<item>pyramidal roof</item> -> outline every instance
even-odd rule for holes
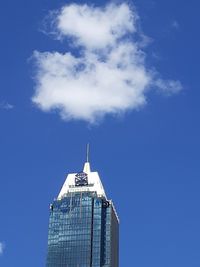
[[[77,173],[72,173],[68,174],[64,183],[58,196],[58,199],[62,199],[65,196],[70,193],[79,192],[96,192],[99,197],[102,197],[107,199],[101,180],[99,175],[98,172],[92,172],[90,167],[90,163],[87,161],[86,161],[83,168],[83,171],[77,174],[84,174],[87,178],[87,184],[85,185],[78,185],[77,187],[76,181]]]

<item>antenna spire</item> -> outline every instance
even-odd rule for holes
[[[83,172],[87,173],[88,174],[91,172],[89,160],[89,143],[87,144],[86,153],[86,161],[84,165]]]
[[[90,144],[88,142],[86,152],[86,162],[89,162],[89,154]]]

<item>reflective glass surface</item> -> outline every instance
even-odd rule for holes
[[[81,192],[79,193],[71,193],[63,198],[64,199],[54,201],[50,208],[48,244],[47,267],[118,267],[118,222],[111,203],[102,198],[98,198],[95,193],[87,193]]]

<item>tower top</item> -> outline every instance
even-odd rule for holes
[[[96,192],[98,196],[100,196],[106,198],[106,195],[99,175],[98,172],[95,172],[91,171],[89,160],[89,143],[87,144],[86,153],[86,162],[85,162],[83,167],[83,171],[75,173],[70,173],[68,174],[64,183],[58,196],[58,200],[59,199],[63,198],[66,194],[76,192]]]

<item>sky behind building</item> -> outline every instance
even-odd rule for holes
[[[38,65],[33,55],[36,50],[39,56],[45,53],[69,53],[77,59],[82,57],[79,45],[74,47],[68,39],[49,34],[52,25],[49,13],[74,2],[38,0],[32,1],[18,0],[20,1],[2,3],[0,12],[1,42],[0,114],[1,124],[0,139],[1,145],[0,154],[1,164],[0,193],[1,209],[0,234],[0,267],[18,266],[41,267],[46,263],[49,205],[63,184],[67,173],[80,171],[85,160],[85,148],[88,141],[91,146],[90,160],[92,171],[99,171],[109,199],[113,199],[120,218],[120,266],[127,267],[131,266],[144,267],[194,267],[199,266],[200,215],[198,211],[200,202],[199,159],[200,153],[199,96],[199,49],[200,41],[198,25],[200,3],[196,0],[185,2],[181,1],[137,0],[129,4],[133,13],[138,15],[137,30],[137,37],[126,35],[132,46],[136,41],[140,43],[139,49],[145,54],[145,59],[142,63],[146,70],[156,71],[157,82],[173,80],[180,82],[181,90],[173,94],[169,92],[165,93],[153,84],[145,93],[146,104],[120,110],[115,107],[114,112],[106,106],[106,111],[101,117],[93,115],[80,118],[82,112],[75,117],[63,117],[61,109],[43,111],[33,99],[36,94],[36,76],[38,72]],[[78,1],[78,5],[84,4],[103,7],[108,1]],[[73,113],[75,107],[78,111],[82,106],[73,100]],[[132,69],[133,61],[127,66]],[[92,82],[103,82],[97,79]],[[117,1],[117,5],[123,3]],[[144,42],[142,46],[141,36]]]

